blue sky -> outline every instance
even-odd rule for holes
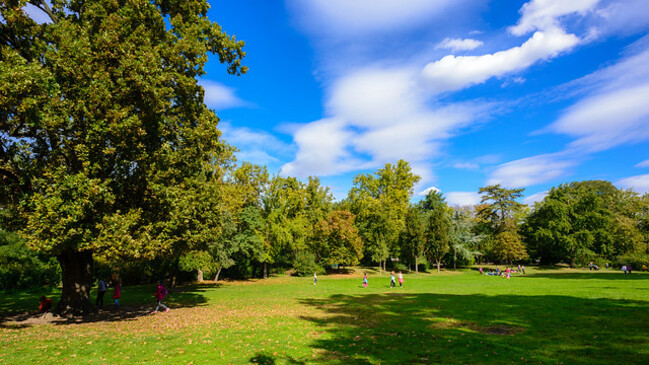
[[[244,62],[251,70],[240,78],[227,75],[214,56],[208,63],[207,75],[200,81],[206,90],[206,103],[218,113],[225,140],[239,148],[239,159],[268,166],[270,172],[300,177],[319,176],[337,198],[345,197],[355,175],[374,171],[403,157],[422,178],[415,194],[434,188],[442,191],[451,204],[470,204],[478,202],[477,188],[493,183],[525,188],[526,202],[538,201],[550,187],[576,180],[607,179],[621,188],[633,188],[639,192],[649,192],[649,15],[646,0],[542,0],[520,1],[457,0],[253,0],[211,0],[210,18],[220,24],[226,32],[246,42]]]

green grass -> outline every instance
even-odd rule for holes
[[[369,288],[360,287],[362,272],[344,276],[320,276],[316,287],[311,278],[277,277],[270,279],[184,287],[171,293],[166,302],[173,307],[168,314],[146,315],[153,307],[153,286],[132,286],[123,288],[121,303],[126,313],[121,316],[110,311],[99,321],[37,325],[22,325],[4,321],[0,325],[0,364],[74,363],[83,364],[147,363],[154,364],[244,364],[248,363],[277,364],[331,363],[336,364],[516,363],[551,364],[649,364],[649,273],[636,273],[626,277],[617,271],[537,270],[530,268],[527,276],[515,276],[510,279],[479,276],[476,271],[445,272],[441,274],[405,275],[405,288],[389,288],[389,275],[371,275]],[[0,313],[7,315],[34,308],[41,293],[0,292]]]

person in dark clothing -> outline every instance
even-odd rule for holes
[[[100,278],[98,281],[98,292],[96,300],[96,306],[103,306],[104,302],[103,303],[103,298],[107,290],[107,286],[106,282],[102,279]]]

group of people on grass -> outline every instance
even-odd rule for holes
[[[398,272],[396,279],[395,278],[395,272],[393,271],[391,272],[390,287],[393,288],[396,286],[396,280],[398,280],[400,288],[401,287],[403,287],[404,282],[403,275],[401,271]],[[364,277],[362,281],[362,287],[367,288],[369,283],[367,273],[364,273]],[[315,273],[314,271],[313,280],[314,278],[313,285],[317,285],[317,283],[318,279],[316,271]]]
[[[512,274],[525,274],[525,266],[519,264],[517,269],[508,267],[502,272],[497,266],[495,269],[491,269],[487,273],[480,265],[479,269],[480,275],[491,276],[500,276],[509,279]]]
[[[114,305],[115,309],[119,309],[119,300],[121,297],[121,279],[115,274],[113,274],[111,282],[113,289],[113,297]],[[104,279],[100,277],[97,283],[98,291],[95,303],[96,307],[102,307],[104,304],[104,296],[109,286],[109,285]]]
[[[621,271],[625,274],[623,275],[631,274],[633,270],[633,268],[631,264],[626,264],[628,265],[622,265],[621,267]],[[589,262],[589,270],[593,270],[598,271],[599,269],[598,265],[594,264],[593,262]],[[642,271],[647,271],[647,267],[644,263],[642,266]],[[612,266],[608,263],[606,263],[606,268],[608,269]]]
[[[162,302],[168,294],[168,292],[161,279],[160,280],[155,291],[154,296],[157,302],[156,309],[151,313],[158,313],[161,307],[165,312],[169,312],[170,308],[164,304]],[[98,289],[95,305],[100,308],[102,307],[104,303],[103,298],[109,286],[107,282],[103,278],[99,278],[97,283]],[[119,300],[121,297],[121,281],[117,275],[114,274],[111,282],[113,287],[113,297],[115,309],[119,309]],[[52,309],[52,300],[43,295],[40,299],[39,312],[46,313]]]

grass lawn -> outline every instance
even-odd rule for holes
[[[9,321],[21,317],[14,314],[37,307],[40,293],[0,292],[0,315],[5,316],[0,325],[0,364],[49,364],[58,363],[91,364],[247,364],[306,364],[310,363],[363,364],[493,363],[572,364],[649,364],[649,273],[636,273],[625,277],[620,271],[548,270],[528,268],[528,274],[507,279],[481,276],[475,271],[444,272],[440,274],[405,275],[405,287],[389,289],[389,275],[370,274],[368,288],[361,288],[362,270],[349,275],[320,276],[317,287],[312,284],[312,278],[276,277],[270,279],[184,287],[171,292],[166,303],[172,306],[171,312],[152,315],[154,285],[124,287],[122,293],[122,313],[107,310],[95,321],[45,323]],[[110,307],[111,289],[106,294],[106,307]]]

